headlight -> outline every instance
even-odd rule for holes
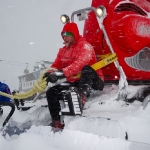
[[[105,7],[104,6],[100,6],[96,9],[96,13],[98,17],[100,17],[104,16],[105,11]]]
[[[60,18],[62,23],[64,24],[70,22],[70,18],[66,15],[61,15],[61,17]]]

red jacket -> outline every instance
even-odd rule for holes
[[[60,70],[62,70],[68,82],[74,82],[78,80],[80,78],[75,78],[72,76],[76,75],[81,72],[82,68],[87,65],[89,65],[89,66],[97,62],[97,60],[94,49],[93,48],[85,39],[79,35],[79,32],[77,27],[75,23],[67,23],[64,27],[62,31],[62,32],[67,31],[73,33],[73,34],[75,38],[75,42],[69,47],[64,46],[62,49],[61,47],[54,62],[51,67]],[[104,78],[101,69],[100,69],[96,71],[100,78],[104,81]]]

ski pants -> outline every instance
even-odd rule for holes
[[[69,90],[70,87],[71,86],[77,87],[79,90],[80,93],[80,87],[85,84],[87,84],[92,88],[95,90],[100,90],[102,91],[104,86],[104,82],[101,80],[97,74],[94,69],[89,66],[85,66],[81,71],[81,75],[80,79],[76,82],[72,83],[70,83],[70,86],[67,86],[63,86],[59,84],[49,88],[46,93],[48,103],[48,107],[52,118],[52,120],[56,120],[60,121],[60,117],[59,113],[61,109],[60,106],[59,100],[63,100],[63,98],[62,91],[67,90]]]

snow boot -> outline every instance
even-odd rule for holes
[[[89,97],[91,92],[91,87],[87,84],[82,85],[79,89],[80,93],[86,95],[84,96]]]
[[[58,132],[63,130],[65,125],[64,122],[62,124],[61,122],[57,120],[53,120],[51,124],[50,122],[50,126],[52,127],[51,131],[55,132],[53,133]]]

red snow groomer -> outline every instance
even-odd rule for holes
[[[123,69],[127,78],[128,82],[133,84],[140,83],[150,83],[150,0],[128,0],[130,1],[122,0],[92,0],[92,7],[98,8],[96,7],[103,6],[106,10],[106,15],[102,23],[104,27],[113,50],[116,54],[118,58],[118,62]],[[108,43],[106,40],[105,34],[102,29],[100,29],[98,21],[93,11],[88,14],[88,18],[85,22],[84,33],[84,37],[94,46],[96,54],[98,54],[100,59],[108,55],[111,51]],[[106,82],[118,80],[119,75],[114,63],[110,63],[112,64],[106,66],[102,68],[105,78]]]
[[[74,22],[74,15],[78,15],[77,16],[79,20],[85,20],[83,35],[87,40],[88,42],[92,44],[99,60],[103,60],[103,63],[100,64],[105,78],[105,83],[111,83],[119,81],[121,74],[124,78],[125,73],[128,83],[137,84],[150,84],[150,0],[105,0],[93,0],[91,7],[79,10],[72,13],[71,17],[71,21]],[[69,17],[65,15],[61,15],[67,19],[64,21],[69,21]],[[102,64],[105,62],[105,65]]]

